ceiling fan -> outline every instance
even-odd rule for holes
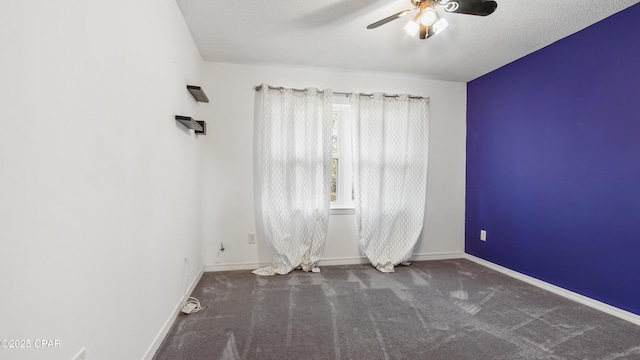
[[[446,12],[482,16],[486,16],[491,14],[497,9],[497,2],[489,0],[410,0],[414,7],[413,9],[405,10],[397,13],[368,25],[366,29],[373,29],[418,10],[414,18],[403,28],[409,35],[414,36],[419,33],[419,39],[426,39],[441,32],[449,25],[446,19],[442,18],[435,9],[436,6],[443,8]]]

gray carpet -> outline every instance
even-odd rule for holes
[[[535,287],[466,260],[416,261],[410,266],[396,268],[396,273],[384,274],[367,265],[321,267],[322,273],[293,272],[286,276],[259,277],[247,271],[205,273],[193,294],[207,308],[198,313],[179,316],[154,358],[155,360],[202,359],[489,359],[640,359],[640,327]]]

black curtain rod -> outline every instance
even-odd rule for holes
[[[333,95],[348,96],[352,95],[352,93],[340,92],[332,92]],[[269,90],[285,90],[285,87],[277,87],[269,86]],[[384,97],[391,98],[398,98],[400,95],[383,94]],[[417,96],[411,96],[410,94],[409,98],[412,99],[420,99],[418,100],[426,99],[425,97]],[[370,97],[374,94],[366,93],[360,93],[357,95]],[[255,86],[255,91],[262,91],[262,85],[257,85],[259,86]],[[300,92],[305,92],[305,89],[297,89],[293,88],[290,90]],[[323,91],[319,89],[318,93],[323,93]]]

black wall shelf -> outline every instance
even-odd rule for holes
[[[209,101],[208,97],[206,95],[200,86],[188,85],[187,86],[188,90],[197,102],[203,102],[208,103]]]
[[[179,115],[175,115],[175,120],[179,122],[183,125],[189,129],[193,129],[196,135],[206,135],[206,122],[199,120],[195,120],[191,117]],[[208,103],[209,99],[208,98],[200,86],[190,85],[186,85],[187,89],[189,92],[197,102],[203,102]]]
[[[175,120],[179,122],[189,129],[193,129],[196,135],[197,134],[206,135],[206,122],[204,121],[198,120],[194,120],[193,118],[185,116],[177,115],[176,114],[175,119]]]

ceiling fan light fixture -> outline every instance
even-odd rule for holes
[[[434,35],[436,35],[445,30],[449,25],[448,21],[446,19],[442,18],[441,18],[432,25]]]
[[[413,37],[415,37],[417,34],[420,28],[420,22],[419,24],[421,13],[419,12],[415,17],[404,26],[404,31],[409,35]]]
[[[429,7],[423,10],[420,16],[420,23],[425,26],[430,26],[434,24],[438,18],[438,14],[437,13],[433,8]]]
[[[404,31],[409,35],[413,37],[415,37],[419,30],[420,26],[416,21],[412,20],[413,21],[409,21],[404,27]]]

